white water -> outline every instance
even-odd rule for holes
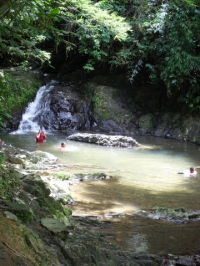
[[[28,132],[36,132],[43,127],[42,122],[42,117],[45,112],[50,111],[49,103],[49,99],[48,95],[51,90],[56,86],[52,85],[56,82],[54,81],[53,81],[47,85],[40,87],[35,98],[33,102],[29,103],[28,107],[27,107],[25,112],[22,117],[22,119],[19,126],[17,131],[11,133],[14,134],[22,134]],[[36,118],[39,118],[39,123],[38,120],[36,122]]]

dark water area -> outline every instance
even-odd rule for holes
[[[177,173],[196,165],[200,165],[200,152],[197,145],[187,143],[183,143],[173,140],[150,137],[134,137],[141,144],[156,148],[150,149],[140,150],[105,147],[90,144],[67,141],[65,136],[54,132],[46,132],[48,137],[46,142],[42,144],[35,144],[35,132],[27,132],[23,134],[1,134],[1,138],[8,144],[31,151],[38,149],[49,152],[58,157],[59,162],[67,163],[72,166],[67,171],[71,172],[86,173],[103,172],[114,177],[109,180],[91,182],[87,181],[76,186],[72,186],[71,191],[73,198],[78,201],[78,206],[73,206],[73,215],[96,215],[103,220],[111,214],[125,213],[125,217],[112,219],[112,226],[107,226],[100,231],[107,235],[108,240],[116,242],[124,248],[138,252],[165,254],[196,254],[200,252],[200,224],[196,222],[192,222],[188,224],[179,225],[157,220],[152,220],[135,214],[134,212],[138,210],[150,210],[160,207],[165,207],[172,208],[183,207],[189,210],[200,210],[200,170],[197,170],[198,174],[195,178],[184,176]],[[61,152],[58,148],[63,141],[67,142],[67,148]]]

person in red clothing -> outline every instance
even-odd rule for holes
[[[36,135],[36,142],[38,143],[42,143],[47,137],[45,133],[41,130],[39,130],[39,131]]]

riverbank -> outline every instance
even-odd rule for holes
[[[33,152],[29,152],[9,146],[3,146],[0,151],[2,160],[1,173],[2,178],[0,194],[1,198],[0,212],[1,216],[0,226],[2,230],[1,241],[1,259],[5,266],[12,265],[53,265],[51,266],[70,265],[123,265],[124,261],[132,265],[149,265],[160,265],[162,259],[158,256],[154,255],[137,256],[131,252],[124,251],[118,246],[105,240],[104,236],[98,233],[97,228],[100,228],[104,223],[94,219],[93,217],[73,217],[70,207],[73,201],[68,192],[70,184],[78,180],[83,180],[85,176],[80,176],[72,179],[68,176],[59,175],[59,170],[64,166],[56,164],[56,158],[52,155],[41,151]],[[101,178],[105,179],[110,178],[104,174],[90,176],[90,178]],[[56,169],[57,174],[51,175],[52,169]],[[61,188],[60,183],[62,183],[62,190]]]

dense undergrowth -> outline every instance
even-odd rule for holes
[[[127,82],[131,84],[150,85],[155,89],[152,94],[158,93],[162,90],[166,94],[164,101],[171,101],[170,98],[176,96],[176,102],[183,104],[187,111],[195,115],[200,109],[200,87],[199,83],[200,75],[200,58],[199,54],[200,40],[199,30],[200,24],[200,7],[199,0],[125,0],[121,1],[107,0],[61,0],[57,1],[49,0],[42,1],[38,0],[18,0],[17,5],[11,0],[1,0],[0,11],[1,24],[0,39],[0,68],[21,66],[25,69],[42,69],[46,71],[57,73],[61,70],[68,74],[78,70],[84,70],[85,77],[100,69],[108,76],[115,71],[119,73],[125,73]],[[32,91],[26,92],[18,89],[19,85],[8,76],[4,78],[13,84],[10,91],[1,81],[0,87],[3,92],[3,100],[6,106],[0,110],[0,117],[9,116],[8,106],[15,111],[16,103],[12,97],[20,104],[27,100]],[[10,92],[14,92],[14,96],[10,97]],[[130,86],[130,91],[134,88]],[[5,95],[9,95],[8,100]]]
[[[9,170],[7,169],[2,165],[0,165],[0,198],[8,198],[15,192],[19,189],[21,185],[20,184],[19,177],[16,171]]]
[[[0,127],[3,127],[4,122],[10,119],[14,113],[24,109],[25,106],[32,100],[36,93],[40,84],[39,77],[32,72],[21,72],[14,69],[12,70],[0,70]]]

